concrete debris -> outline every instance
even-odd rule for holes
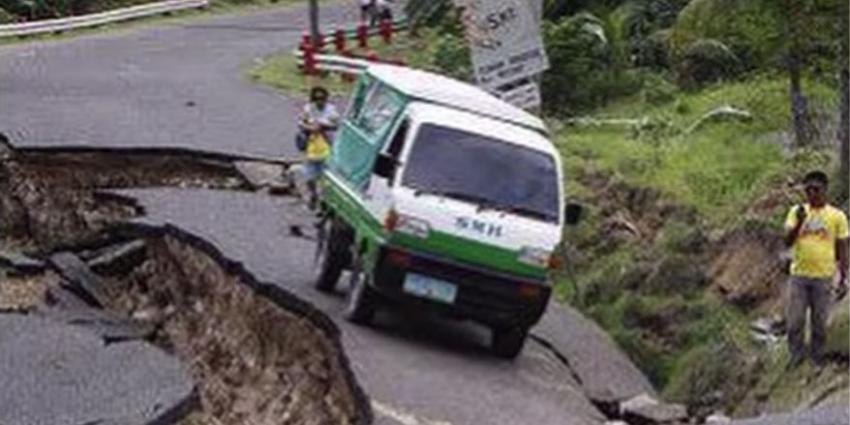
[[[146,256],[146,246],[144,240],[134,240],[132,241],[110,246],[100,251],[96,257],[88,261],[88,266],[95,272],[101,275],[110,276],[124,275],[143,262]]]
[[[10,269],[11,273],[9,274],[28,275],[39,273],[46,267],[43,261],[29,257],[21,253],[12,251],[0,250],[0,266]]]
[[[717,413],[711,415],[706,418],[705,425],[725,425],[731,423],[731,419],[723,414]]]
[[[260,162],[248,161],[238,161],[234,163],[237,170],[240,174],[254,189],[269,188],[279,189],[283,188],[287,188],[291,186],[289,179],[285,176],[287,171],[285,166],[278,164],[272,164]]]
[[[624,420],[632,425],[675,425],[687,423],[688,418],[688,414],[685,406],[677,404],[670,404],[660,403],[644,405],[631,409],[624,410]]]
[[[49,260],[51,265],[69,282],[68,289],[78,293],[91,305],[97,307],[105,307],[108,297],[105,290],[105,284],[101,278],[89,269],[89,268],[82,260],[72,253],[68,252],[63,252],[51,256]]]
[[[636,396],[620,404],[620,414],[624,416],[627,411],[632,411],[640,408],[653,405],[658,404],[658,402],[654,397],[648,394],[644,393]]]

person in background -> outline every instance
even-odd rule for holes
[[[310,208],[315,209],[318,199],[317,182],[323,171],[325,161],[330,154],[330,147],[333,142],[340,118],[339,114],[335,106],[329,102],[329,92],[323,87],[318,86],[311,89],[310,94],[310,101],[305,105],[299,120],[298,148],[305,154],[306,160],[303,165],[303,171],[308,191]]]
[[[376,0],[358,0],[361,14],[360,15],[360,21],[366,23],[364,22],[369,22],[373,21],[371,17],[375,14],[374,10],[376,6]]]
[[[828,176],[820,171],[813,171],[804,176],[806,203],[793,206],[787,216],[785,226],[786,232],[786,243],[792,250],[791,277],[789,283],[786,318],[790,356],[789,367],[795,367],[802,363],[806,354],[804,336],[807,312],[811,314],[811,345],[809,354],[813,363],[818,366],[823,365],[822,349],[825,341],[827,316],[831,300],[831,287],[837,268],[839,297],[843,297],[847,290],[848,254],[848,240],[850,236],[847,217],[842,211],[828,204],[826,198]]]

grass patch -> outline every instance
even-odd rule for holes
[[[674,99],[656,106],[643,102],[639,96],[616,103],[595,115],[600,118],[645,118],[649,124],[641,129],[629,129],[610,127],[569,127],[559,133],[554,140],[564,156],[566,169],[570,175],[581,169],[600,169],[616,173],[632,184],[655,187],[683,203],[695,206],[702,215],[720,224],[737,216],[741,209],[770,183],[802,166],[811,166],[811,161],[795,165],[779,144],[766,141],[769,136],[786,128],[788,124],[786,81],[779,77],[760,77],[748,81],[710,87],[699,92],[678,94]],[[705,124],[690,133],[686,131],[708,112],[725,104],[749,111],[753,118],[747,122],[731,121]],[[823,85],[808,83],[809,93],[815,104],[829,104],[835,93]]]
[[[298,61],[290,51],[284,51],[265,58],[257,65],[248,71],[248,76],[252,81],[273,87],[286,93],[297,96],[305,96],[311,87],[322,85],[335,94],[345,95],[352,89],[353,84],[344,81],[338,73],[324,73],[319,76],[304,76],[298,65]],[[427,38],[413,38],[403,31],[393,35],[393,40],[391,44],[384,43],[378,36],[370,38],[370,48],[362,49],[358,48],[351,52],[355,55],[364,56],[374,51],[382,60],[403,60],[412,67],[424,68],[428,61],[427,44]],[[350,47],[356,40],[348,40]]]

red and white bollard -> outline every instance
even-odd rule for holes
[[[346,51],[346,39],[344,30],[341,28],[337,28],[334,34],[334,43],[336,51],[341,54]]]
[[[368,48],[368,27],[365,21],[361,21],[357,27],[356,34],[358,42],[358,46],[361,48]]]
[[[315,55],[316,51],[309,33],[304,33],[302,36],[302,40],[299,48],[302,53],[302,72],[306,75],[315,75],[318,73],[317,62]]]
[[[386,44],[391,44],[392,41],[393,25],[392,21],[389,19],[383,18],[385,19],[381,19],[379,26],[379,33]]]

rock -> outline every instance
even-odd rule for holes
[[[13,269],[12,271],[23,275],[27,275],[39,273],[45,268],[44,262],[37,259],[33,259],[23,254],[16,252],[0,250],[0,266]]]
[[[286,173],[286,169],[283,165],[266,163],[251,161],[237,161],[235,164],[236,169],[242,176],[254,189],[258,189],[266,187],[275,188],[283,188],[291,186],[288,180],[284,177]]]
[[[781,319],[774,318],[762,317],[750,323],[750,329],[755,332],[767,335],[781,335],[784,331],[784,325]]]
[[[684,423],[688,418],[687,410],[684,405],[659,403],[657,404],[649,404],[630,409],[624,409],[624,418],[630,425],[671,425]]]
[[[731,423],[731,419],[723,414],[717,413],[711,415],[706,418],[705,425],[725,425]]]
[[[67,252],[63,252],[51,256],[49,260],[51,265],[71,284],[67,287],[77,293],[90,304],[96,307],[102,307],[106,305],[107,297],[105,289],[105,284],[101,278],[90,270],[86,264],[74,254]]]
[[[194,387],[189,370],[177,360],[156,347],[141,341],[134,341],[105,345],[99,337],[83,328],[69,325],[38,316],[0,315],[0,373],[4,389],[0,398],[0,423],[8,425],[63,424],[152,424],[177,423],[196,402]]]
[[[144,240],[136,240],[119,244],[108,247],[103,250],[94,258],[88,261],[88,265],[92,270],[101,275],[111,276],[122,275],[129,272],[144,261],[146,257],[146,246]]]
[[[621,403],[620,408],[620,414],[623,415],[628,411],[630,411],[644,407],[658,404],[658,401],[652,396],[646,393],[642,393],[625,401]]]

